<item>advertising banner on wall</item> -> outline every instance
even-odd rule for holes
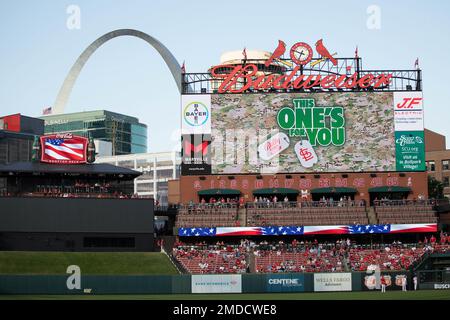
[[[266,277],[266,284],[267,292],[303,292],[305,289],[304,278],[304,274],[295,273],[290,274],[268,274]]]
[[[408,281],[408,274],[405,272],[392,273],[388,273],[382,272],[381,275],[384,279],[386,283],[386,291],[393,290],[402,290],[402,279],[406,277]],[[375,274],[369,275],[362,274],[362,286],[363,290],[377,290],[377,282]]]
[[[75,136],[71,134],[53,134],[40,137],[41,149],[41,162],[60,164],[79,164],[87,162],[87,151],[88,139],[80,136]]]
[[[424,131],[396,131],[395,134],[396,158],[396,167],[397,171],[425,171],[425,150]]]
[[[394,109],[395,131],[424,131],[424,120],[423,101],[422,92],[394,92]]]
[[[181,110],[182,114],[181,117],[182,124],[181,126],[182,134],[211,134],[211,95],[181,95]]]
[[[182,175],[202,175],[211,174],[211,156],[210,151],[211,139],[211,135],[207,134],[191,134],[187,135],[182,135],[182,156],[181,171]]]
[[[191,287],[192,293],[242,293],[242,280],[241,275],[236,275],[192,275],[191,280]]]
[[[352,278],[351,273],[314,273],[314,292],[335,291],[352,291]]]

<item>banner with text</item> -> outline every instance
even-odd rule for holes
[[[192,293],[242,293],[242,280],[241,275],[192,275],[191,280],[191,285]]]
[[[314,273],[314,292],[335,291],[352,291],[352,277],[351,273]]]

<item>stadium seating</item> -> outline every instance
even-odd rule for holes
[[[269,207],[254,205],[248,205],[247,212],[247,226],[253,226],[276,225],[341,225],[368,224],[368,220],[365,207],[361,206],[316,206],[306,206],[301,203],[290,203],[289,207],[283,204],[273,205]]]
[[[257,251],[257,255],[255,258],[256,268],[256,272],[261,273],[295,272],[323,272],[344,271],[341,257],[333,253],[333,251],[324,249],[319,253],[316,249],[311,249],[309,250],[288,252],[280,250],[273,251],[269,250],[265,250]]]
[[[321,272],[366,271],[369,266],[378,265],[382,271],[396,271],[408,269],[411,265],[419,261],[425,253],[450,253],[450,245],[447,241],[443,243],[384,244],[364,245],[353,244],[348,240],[337,241],[336,243],[298,242],[294,244],[286,244],[280,240],[271,242],[263,241],[257,244],[253,242],[251,245],[220,244],[196,244],[192,245],[178,244],[174,246],[172,256],[191,274],[217,273],[218,274],[251,272],[262,273]],[[253,267],[250,268],[253,256]]]
[[[383,224],[403,224],[426,223],[437,223],[438,219],[434,210],[431,204],[427,203],[415,203],[402,204],[395,202],[386,202],[380,203],[374,206],[378,221],[378,223]]]
[[[185,227],[219,227],[236,226],[238,209],[237,205],[231,204],[226,205],[207,205],[185,206],[180,208],[178,212],[176,224],[176,228]]]
[[[387,246],[388,247],[377,249],[364,249],[352,248],[349,252],[349,260],[352,271],[366,271],[369,265],[379,265],[381,270],[401,270],[408,269],[412,263],[420,258],[424,251],[415,247],[406,248]]]
[[[174,247],[173,251],[173,255],[190,274],[206,274],[211,273],[218,274],[241,273],[246,272],[248,255],[243,247],[229,245],[219,246],[214,245],[210,246],[186,246],[183,245]]]

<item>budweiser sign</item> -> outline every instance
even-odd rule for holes
[[[241,93],[250,89],[257,90],[262,90],[275,89],[279,90],[294,89],[310,89],[314,87],[319,87],[324,89],[335,88],[341,88],[350,89],[359,87],[364,89],[370,87],[377,88],[389,85],[393,74],[381,74],[377,75],[369,74],[359,77],[356,72],[351,75],[328,75],[324,76],[320,75],[295,75],[300,71],[300,67],[296,66],[289,74],[280,75],[276,74],[264,75],[258,75],[258,67],[254,64],[249,64],[245,65],[222,65],[216,66],[211,69],[212,78],[223,79],[218,89],[218,93]],[[224,67],[231,68],[231,72],[226,74],[221,71]]]

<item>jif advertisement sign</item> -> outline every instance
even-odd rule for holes
[[[421,92],[394,92],[394,114],[395,132],[396,166],[396,171],[425,171],[425,153],[424,128],[424,118],[423,97]]]

